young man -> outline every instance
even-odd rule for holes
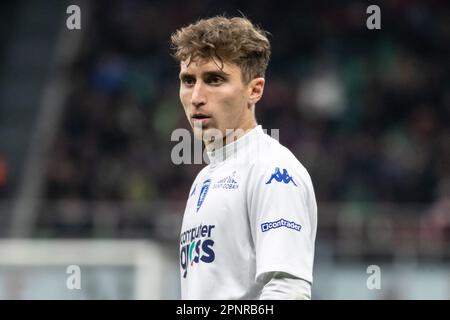
[[[171,37],[175,57],[180,64],[180,97],[184,110],[196,136],[204,141],[210,164],[200,171],[190,190],[183,219],[180,244],[181,286],[183,299],[310,299],[317,220],[317,207],[311,179],[306,170],[293,154],[274,139],[265,134],[255,120],[255,104],[261,99],[265,83],[264,75],[270,56],[270,44],[264,31],[255,26],[246,18],[227,18],[220,16],[202,20],[176,31]]]

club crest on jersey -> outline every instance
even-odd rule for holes
[[[208,191],[211,183],[211,179],[209,179],[205,181],[201,187],[197,204],[197,212],[198,212],[202,205],[204,201]]]
[[[190,197],[194,195],[196,190],[197,185],[195,185],[192,191],[189,196]]]
[[[279,167],[275,167],[275,172],[271,175],[270,179],[265,183],[267,184],[271,184],[273,179],[274,179],[278,182],[285,182],[283,183],[288,184],[291,182],[295,185],[293,186],[297,186],[297,185],[293,179],[292,176],[289,175],[286,169],[283,169],[283,170],[282,174]]]

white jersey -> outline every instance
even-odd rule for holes
[[[216,151],[207,152],[211,163],[200,171],[191,188],[185,209],[180,240],[180,263],[182,299],[258,299],[264,286],[263,275],[270,272],[284,272],[312,283],[313,275],[314,248],[317,225],[317,207],[312,182],[307,171],[291,152],[277,141],[264,133],[260,125],[237,140]]]

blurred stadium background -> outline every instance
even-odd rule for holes
[[[450,299],[450,9],[446,2],[393,0],[381,2],[381,30],[370,31],[366,27],[368,3],[359,1],[315,2],[259,0],[239,1],[222,0],[166,1],[55,1],[19,0],[0,4],[0,269],[0,299],[179,299],[178,235],[185,201],[191,182],[203,165],[173,165],[169,156],[174,145],[169,136],[175,128],[189,128],[178,99],[178,67],[170,56],[169,37],[174,30],[201,17],[219,14],[240,15],[239,11],[270,32],[273,49],[264,98],[257,106],[257,119],[266,129],[280,129],[280,142],[289,147],[310,172],[315,187],[319,211],[313,293],[313,299]],[[67,6],[77,3],[81,9],[81,30],[66,29]],[[66,286],[68,265],[81,266],[81,290],[69,290]],[[368,265],[381,267],[381,290],[369,290],[366,285]]]

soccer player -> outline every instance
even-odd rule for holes
[[[175,58],[180,64],[180,100],[196,137],[203,139],[210,163],[199,172],[190,190],[183,219],[180,241],[180,263],[182,299],[310,299],[317,223],[317,207],[312,183],[308,172],[290,151],[264,132],[255,117],[255,105],[262,98],[265,81],[264,76],[270,55],[270,45],[266,32],[254,25],[246,18],[239,17],[229,18],[218,16],[200,20],[176,31],[171,38]]]

